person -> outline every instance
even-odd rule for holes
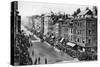
[[[40,64],[40,55],[38,59],[38,64]]]
[[[34,62],[34,65],[38,64],[37,63],[37,57]]]
[[[34,51],[32,51],[32,56],[34,56]]]
[[[47,58],[45,58],[45,64],[47,64]]]

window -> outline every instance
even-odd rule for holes
[[[77,30],[77,34],[79,34],[79,30]]]
[[[79,38],[78,37],[77,42],[79,42]]]
[[[81,31],[80,29],[80,33],[81,35]]]
[[[79,22],[77,24],[79,27]]]
[[[95,27],[97,25],[94,23],[92,23],[92,26]]]
[[[65,39],[67,36],[67,34],[64,34]]]
[[[71,42],[73,40],[73,36],[71,34]]]
[[[89,38],[88,41],[89,45],[91,42],[91,40]]]
[[[84,39],[82,42],[83,43],[85,43]]]
[[[79,27],[80,25],[80,21],[79,20],[77,24],[78,24]]]
[[[89,30],[88,31],[90,36],[92,31],[90,30]]]
[[[74,23],[77,25],[77,22]]]
[[[80,23],[80,28],[82,25],[82,23]]]
[[[71,34],[73,30],[72,29],[71,27]]]

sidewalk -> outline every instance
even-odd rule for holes
[[[51,46],[48,42],[45,41],[46,44],[51,47],[54,48],[55,51],[60,52],[60,50],[55,47]]]
[[[51,46],[48,42],[44,41],[44,44],[45,42],[48,46],[49,47],[53,48],[54,50],[60,54],[62,53],[61,50],[58,49],[58,48]],[[32,40],[30,41],[34,43],[35,42],[41,42],[41,39],[34,34],[31,36],[33,36],[38,40]],[[32,34],[32,31],[31,33],[28,29],[26,32],[28,32]]]
[[[34,34],[33,36],[38,40],[40,41],[41,39]]]
[[[75,60],[71,60],[59,62],[57,63],[73,63],[78,62],[80,61],[76,58],[73,59]]]
[[[31,40],[32,43],[36,42],[40,42],[40,40],[36,35],[32,35],[38,40]]]

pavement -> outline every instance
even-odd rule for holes
[[[34,42],[31,48],[29,48],[29,52],[34,63],[36,58],[38,59],[38,57],[42,58],[43,60],[42,59],[41,64],[45,64],[43,57],[44,58],[48,59],[47,60],[47,62],[48,64],[55,63],[63,61],[67,60],[65,61],[71,60],[75,60],[73,58],[66,54],[62,52],[58,52],[53,48],[49,46],[45,43],[38,42]],[[31,53],[34,52],[34,55]]]
[[[36,41],[32,41],[32,46],[33,47],[29,48],[29,52],[33,62],[33,65],[38,58],[42,59],[38,62],[37,60],[37,64],[45,64],[45,59],[47,59],[47,64],[51,64],[60,62],[65,61],[73,60],[75,59],[71,57],[67,54],[51,46],[49,46],[51,45],[46,42],[39,42],[41,41],[37,39]],[[38,38],[35,34],[34,36],[37,38]],[[33,53],[34,53],[34,54],[33,55]]]

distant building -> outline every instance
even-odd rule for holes
[[[40,16],[36,15],[32,17],[33,27],[33,29],[37,31],[38,32],[44,33],[43,32],[43,21],[42,16]]]
[[[56,23],[55,22],[54,29],[54,33],[56,37],[60,36],[61,38],[61,25],[63,21],[62,17],[61,19],[60,17]]]
[[[72,35],[73,35],[72,26],[70,25],[71,21],[71,19],[67,19],[64,21],[65,22],[61,24],[61,37],[62,37],[70,41],[73,41],[72,38],[73,40]]]
[[[71,42],[75,43],[79,46],[80,46],[83,51],[85,47],[86,50],[89,49],[97,47],[97,17],[96,19],[93,15],[93,12],[90,10],[86,10],[81,12],[74,18],[70,18],[64,19],[60,18],[54,23],[56,24],[52,24],[53,22],[53,21],[50,15],[38,16],[34,19],[34,29],[35,27],[36,31],[40,31],[40,32],[42,31],[45,36],[48,32],[52,33],[57,37],[59,36],[64,38]]]
[[[56,37],[60,36],[60,24],[58,23],[55,24],[54,33]]]
[[[44,15],[44,35],[45,35],[49,32],[53,32],[53,25],[49,24],[52,23],[52,20],[50,15]]]
[[[44,34],[45,36],[48,32],[48,22],[49,16],[44,16]]]

